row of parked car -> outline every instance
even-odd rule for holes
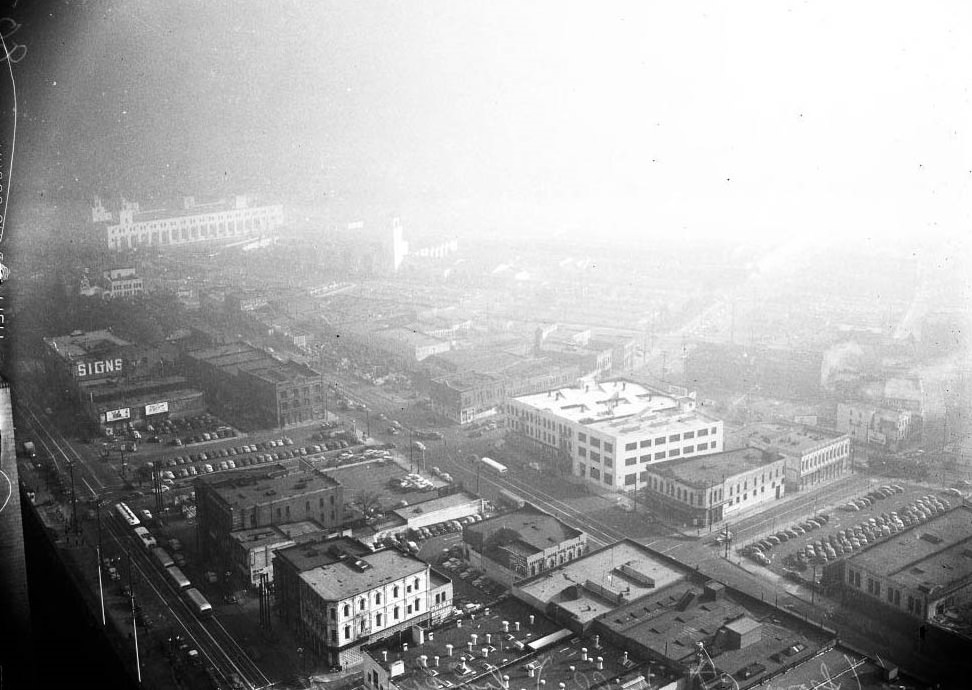
[[[462,561],[458,558],[453,557],[448,559],[442,563],[442,567],[481,591],[488,596],[494,596],[499,594],[505,590],[500,585],[483,574],[479,571],[469,567]],[[464,608],[462,612],[466,612]]]
[[[898,493],[902,493],[905,490],[900,485],[894,484],[884,485],[862,497],[852,500],[841,506],[841,510],[852,512],[856,512],[868,507],[879,501]]]
[[[772,562],[768,553],[775,546],[820,528],[827,524],[831,518],[825,513],[821,513],[789,528],[779,531],[743,548],[740,553],[767,567]]]

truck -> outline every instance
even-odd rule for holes
[[[31,441],[25,441],[23,444],[24,453],[30,458],[36,457],[36,449],[35,444]]]

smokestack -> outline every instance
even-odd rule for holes
[[[581,648],[582,657],[582,661],[587,661],[588,659],[588,650],[585,646]]]
[[[387,650],[383,650],[382,653],[382,660],[383,662],[387,662],[388,657],[388,653]]]
[[[594,639],[594,647],[596,648],[600,648],[599,639],[599,634],[595,634]]]
[[[478,640],[478,634],[474,633],[470,635],[470,639],[472,643],[472,644],[476,644]]]
[[[502,630],[505,634],[509,632],[509,622],[505,620],[503,621],[502,622]]]
[[[532,626],[534,625],[535,617],[534,615],[530,615],[528,621],[529,621],[529,625]]]
[[[597,670],[603,670],[603,657],[599,656],[598,655],[596,662],[596,666]]]
[[[622,656],[622,660],[621,663],[625,665],[628,663],[628,653],[629,652],[625,651]]]
[[[485,636],[485,640],[487,645],[491,645],[491,635],[490,633],[486,633]]]
[[[454,648],[452,644],[446,644],[446,656],[451,657],[452,657],[453,653],[453,648]]]
[[[440,658],[437,654],[433,657],[434,661],[434,665],[435,667],[439,667]]]

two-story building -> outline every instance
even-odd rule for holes
[[[869,444],[886,447],[891,450],[896,450],[918,435],[920,429],[919,416],[911,410],[880,407],[865,403],[839,403],[837,407],[836,420],[837,429],[847,434],[855,441],[862,444]]]
[[[762,423],[746,427],[742,434],[749,446],[770,452],[778,452],[786,458],[786,490],[791,493],[836,480],[852,471],[850,440],[848,434],[810,426]]]
[[[785,496],[785,458],[781,454],[750,448],[744,448],[652,465],[646,469],[646,497],[653,511],[672,522],[695,526],[707,526],[730,518],[734,515],[749,512],[779,500]]]

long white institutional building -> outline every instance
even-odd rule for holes
[[[224,239],[243,238],[248,236],[265,234],[276,230],[283,222],[283,207],[279,205],[250,207],[245,196],[238,196],[212,203],[197,204],[193,197],[183,197],[182,208],[141,211],[137,203],[124,202],[116,217],[97,200],[92,209],[92,220],[109,248],[115,250],[126,250],[144,246],[169,246]]]
[[[509,400],[507,407],[510,428],[544,446],[563,451],[571,458],[573,473],[593,483],[623,491],[641,490],[646,484],[645,466],[673,459],[705,455],[723,450],[723,423],[696,410],[695,398],[687,396],[675,397],[630,381],[611,381],[523,396]]]

